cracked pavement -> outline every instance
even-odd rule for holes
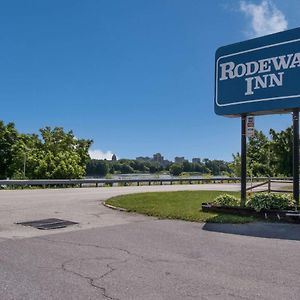
[[[298,299],[300,291],[299,282],[300,273],[297,262],[300,258],[300,226],[293,224],[282,224],[260,223],[241,225],[204,224],[167,220],[162,220],[111,210],[101,205],[101,201],[117,194],[141,191],[165,189],[165,187],[122,188],[15,191],[0,191],[0,299],[10,300],[15,299],[128,299],[148,300],[214,299]],[[44,231],[13,224],[14,222],[45,218],[56,217],[80,222],[80,224],[64,229]],[[204,189],[208,186],[168,186],[167,189]],[[238,187],[231,185],[223,185],[224,189],[233,189]],[[222,188],[215,185],[211,188]]]

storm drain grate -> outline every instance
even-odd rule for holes
[[[55,229],[64,228],[71,225],[79,224],[79,223],[71,221],[58,219],[54,218],[51,218],[47,219],[39,220],[23,222],[15,223],[20,225],[33,227],[38,229],[43,230]]]

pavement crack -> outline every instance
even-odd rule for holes
[[[53,240],[45,238],[46,237],[35,237],[35,239],[38,239],[46,241],[53,243],[69,244],[72,245],[82,247],[92,247],[100,249],[111,250],[115,250],[123,252],[129,255],[136,255],[134,254],[133,254],[129,251],[125,249],[120,248],[111,246],[101,246],[96,244],[92,244],[86,243],[88,244],[83,243],[79,243],[68,241]]]
[[[82,279],[86,280],[90,286],[99,290],[100,290],[102,296],[103,296],[107,299],[115,300],[119,300],[119,298],[116,298],[109,295],[105,287],[95,283],[97,282],[95,281],[99,281],[103,279],[115,271],[116,269],[111,266],[111,262],[106,264],[106,268],[108,268],[108,271],[98,277],[93,277],[81,274],[80,272],[77,272],[67,267],[67,265],[77,260],[78,259],[71,259],[66,261],[61,264],[61,270],[79,277]],[[88,260],[102,260],[105,258],[90,258]],[[79,261],[83,261],[87,259],[82,259]],[[123,262],[127,262],[125,261],[120,261]]]
[[[99,249],[110,250],[114,250],[122,252],[128,255],[136,257],[146,262],[150,262],[151,263],[156,261],[161,262],[161,260],[160,259],[156,259],[146,258],[145,256],[134,253],[126,249],[118,247],[110,246],[101,246],[96,244],[82,243],[73,242],[69,241],[53,240],[43,237],[35,237],[35,239],[38,239],[50,242],[51,243],[56,243],[67,244],[75,246],[84,247],[93,247]]]
[[[122,252],[127,255],[135,257],[139,259],[140,259],[146,263],[172,263],[173,261],[169,259],[157,258],[146,257],[143,255],[135,253],[123,248],[111,246],[101,246],[96,244],[84,243],[80,243],[71,241],[53,240],[48,238],[42,237],[36,237],[34,238],[46,241],[47,241],[51,243],[55,243],[66,244],[81,247],[91,247],[99,249],[108,250],[114,250]],[[186,263],[186,260],[181,260],[183,261],[176,260],[176,263]]]
[[[90,213],[92,214],[88,214],[97,218],[101,218],[103,214],[101,213],[95,214],[97,213]]]

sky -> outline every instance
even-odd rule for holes
[[[87,0],[83,1],[73,0],[12,0],[0,2],[0,121],[15,123],[18,130],[24,133],[36,133],[45,126],[62,127],[66,130],[73,130],[75,137],[93,139],[90,155],[94,158],[110,158],[113,152],[120,158],[134,158],[138,156],[151,156],[159,151],[166,159],[172,160],[177,156],[232,160],[232,154],[240,150],[240,119],[217,116],[214,112],[214,55],[218,47],[275,32],[298,27],[300,22],[300,0],[263,0],[256,1],[216,0],[212,1],[188,0]],[[281,131],[292,124],[291,114],[255,117],[255,127],[267,134],[270,128]]]

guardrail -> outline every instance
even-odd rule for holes
[[[22,180],[0,180],[0,185],[3,188],[8,187],[12,188],[17,187],[31,187],[38,186],[46,188],[49,187],[87,187],[94,186],[98,187],[103,186],[108,186],[145,185],[145,184],[150,185],[176,184],[197,184],[220,183],[237,183],[241,181],[239,177],[198,178],[190,177],[188,178],[152,179],[142,178],[144,179],[60,179]],[[271,180],[281,180],[285,182],[292,179],[290,178],[278,178],[258,177],[253,178],[247,178],[248,182],[265,182]]]

